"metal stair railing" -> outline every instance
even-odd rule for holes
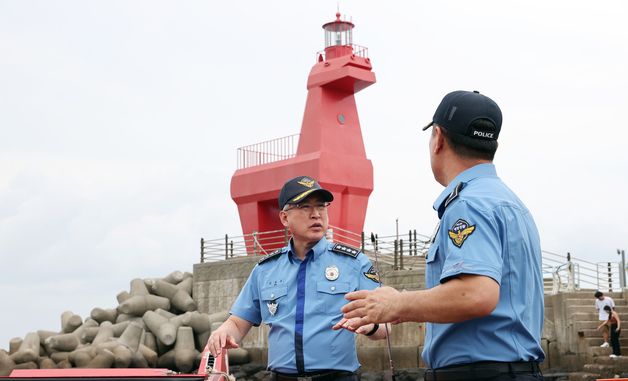
[[[625,286],[620,275],[621,265],[617,263],[609,262],[598,262],[596,263],[574,258],[568,252],[566,257],[562,255],[543,250],[543,258],[544,278],[549,271],[554,281],[552,293],[556,293],[562,291],[574,291],[584,289],[597,290],[610,292],[614,290],[620,290]]]

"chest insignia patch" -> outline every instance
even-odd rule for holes
[[[374,282],[379,283],[380,283],[380,279],[379,275],[375,269],[372,265],[368,271],[364,273],[364,276]]]
[[[274,300],[267,303],[268,310],[272,317],[273,316],[276,314],[276,313],[278,309],[278,303]]]
[[[327,280],[333,281],[339,278],[339,270],[337,266],[333,265],[330,266],[328,266],[325,270],[325,276]]]
[[[475,225],[471,225],[466,221],[462,219],[458,219],[455,223],[449,231],[448,229],[448,234],[453,243],[456,247],[460,248],[468,237],[475,231],[476,227]]]

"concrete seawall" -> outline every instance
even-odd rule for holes
[[[541,345],[547,357],[541,369],[558,368],[568,371],[580,371],[586,363],[595,363],[599,357],[608,357],[608,349],[600,348],[601,334],[593,329],[599,324],[594,308],[593,290],[588,290],[554,295],[545,295],[545,319]],[[260,258],[247,257],[194,265],[194,279],[193,294],[200,311],[211,313],[228,310],[246,281],[250,272]],[[424,325],[416,323],[403,323],[393,327],[391,342],[394,361],[397,368],[409,368],[424,367],[420,357],[424,336]],[[388,360],[386,341],[371,341],[364,337],[357,336],[358,355],[365,370],[383,370],[388,368]],[[382,266],[382,279],[384,284],[400,290],[416,290],[425,288],[423,265],[411,270],[402,270],[392,271],[390,266]],[[267,327],[263,326],[253,329],[243,341],[243,347],[249,350],[252,360],[264,364],[266,363],[267,343]],[[628,304],[625,293],[618,292],[608,294],[616,300],[619,316],[628,316]],[[622,350],[628,353],[628,338],[621,337]]]

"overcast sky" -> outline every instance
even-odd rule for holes
[[[40,329],[59,330],[61,313],[67,309],[86,317],[94,307],[115,308],[115,294],[128,288],[131,279],[164,276],[174,270],[190,271],[199,258],[199,239],[241,234],[237,209],[229,194],[230,178],[236,168],[236,147],[298,133],[305,104],[307,75],[325,41],[321,25],[334,19],[337,1],[0,1],[0,348],[8,349],[8,339]],[[427,148],[429,133],[420,133],[444,94],[457,89],[478,90],[494,99],[503,110],[504,120],[496,161],[498,172],[535,214],[544,249],[592,261],[617,261],[616,248],[628,249],[627,201],[628,160],[626,152],[628,96],[628,4],[624,1],[354,1],[342,1],[339,9],[355,22],[354,42],[368,47],[378,82],[356,96],[367,154],[374,166],[375,188],[370,199],[365,230],[393,235],[397,217],[401,231],[412,229],[430,235],[438,218],[430,207],[442,188],[432,179]]]

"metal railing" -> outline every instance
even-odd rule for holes
[[[201,237],[201,263],[219,261],[237,257],[241,257],[249,255],[266,255],[279,248],[283,247],[287,244],[289,237],[288,229],[280,229],[271,231],[259,232],[238,236],[230,236],[225,234],[224,238],[206,240]]]
[[[552,293],[556,293],[562,291],[574,291],[582,289],[592,289],[609,292],[620,290],[626,286],[621,275],[622,267],[620,263],[608,262],[599,262],[595,263],[580,259],[573,258],[569,252],[566,256],[543,250],[543,263],[544,269],[551,269],[551,276],[553,279],[553,286]],[[544,270],[544,277],[548,273]]]
[[[429,246],[429,237],[425,236],[414,231],[409,231],[407,235],[379,236],[373,233],[373,240],[363,232],[357,233],[330,225],[325,237],[331,242],[338,242],[362,249],[367,256],[374,260],[376,255],[381,264],[388,265],[394,270],[420,268],[424,266],[424,258]],[[286,245],[290,236],[288,230],[280,229],[271,231],[259,232],[238,236],[232,236],[226,235],[222,238],[207,240],[201,237],[201,253],[200,262],[210,262],[251,255],[265,255]]]
[[[383,267],[383,272],[391,270],[421,269],[425,267],[425,257],[430,245],[430,238],[411,229],[407,234],[380,236],[374,233],[372,237],[363,232],[357,233],[330,225],[326,235],[327,239],[332,242],[337,242],[360,248],[373,262],[376,258]],[[621,263],[601,262],[595,263],[573,257],[568,253],[564,255],[542,250],[542,266],[543,278],[553,280],[551,292],[586,290],[598,290],[606,292],[616,291],[626,287],[621,276]],[[260,232],[239,236],[230,236],[226,235],[222,238],[207,240],[201,238],[201,263],[217,261],[250,255],[259,256],[268,254],[277,249],[287,245],[290,235],[287,229]]]
[[[270,140],[242,147],[237,149],[237,168],[241,169],[255,166],[274,162],[291,158],[296,155],[299,134],[295,134],[284,137]]]
[[[353,55],[359,57],[367,59],[369,58],[368,52],[368,48],[367,47],[351,43],[353,44],[343,45],[346,46],[350,46],[352,47]],[[326,58],[325,50],[321,50],[323,51],[318,51],[316,54],[316,61],[317,61],[322,58],[323,62]]]

